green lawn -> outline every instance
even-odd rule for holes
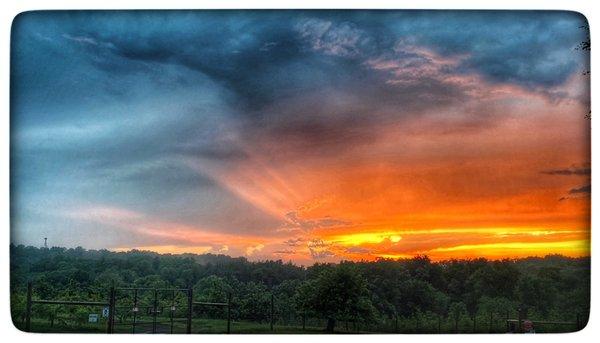
[[[316,334],[323,333],[323,328],[311,327],[307,326],[304,331],[301,326],[289,326],[275,325],[272,332],[268,323],[259,323],[247,321],[232,321],[231,326],[231,333],[256,334]],[[57,322],[52,327],[47,320],[36,319],[32,318],[31,325],[31,331],[41,333],[106,333],[106,322],[103,320],[98,324],[69,322]],[[194,319],[192,325],[192,333],[203,334],[225,334],[227,327],[226,320],[208,319]],[[170,333],[170,327],[169,320],[165,318],[160,318],[157,327],[157,333]],[[180,321],[173,324],[173,333],[178,334],[184,334],[186,331],[186,323]],[[132,333],[132,325],[115,324],[115,333]],[[136,333],[152,333],[152,324],[136,324]],[[24,330],[24,323],[15,323],[15,326],[21,330]]]
[[[262,323],[247,321],[231,321],[231,334],[324,334],[323,326],[311,326],[307,325],[304,331],[300,325],[274,325],[274,330],[271,332],[269,323]],[[41,333],[106,333],[106,321],[102,318],[98,324],[62,320],[56,321],[52,327],[47,320],[32,318],[31,331]],[[199,334],[225,334],[227,329],[227,321],[222,319],[205,319],[195,318],[192,324],[192,333]],[[414,323],[408,322],[399,322],[398,333],[437,333],[437,323],[423,323],[418,330],[414,327]],[[536,328],[537,333],[554,332],[572,332],[573,327],[561,325],[541,325]],[[150,318],[142,318],[143,324],[136,324],[136,333],[152,333],[153,326]],[[171,332],[171,327],[168,318],[159,318],[156,330],[157,333],[167,334]],[[184,319],[180,318],[173,325],[173,334],[186,334],[186,324]],[[368,328],[361,328],[360,333],[394,333],[392,328]],[[132,325],[116,323],[115,328],[115,333],[132,333]],[[463,321],[459,327],[459,333],[472,333],[472,327],[469,322]],[[355,333],[350,325],[348,332],[341,321],[336,327],[336,334]],[[454,333],[454,329],[446,321],[442,327],[442,333]],[[490,330],[482,323],[477,329],[477,333],[486,333]],[[492,331],[496,333],[506,332],[505,326],[497,325]],[[24,330],[24,322],[14,323],[19,330]]]

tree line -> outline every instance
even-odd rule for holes
[[[269,321],[272,295],[278,320],[285,323],[297,322],[305,317],[322,319],[325,330],[331,332],[349,322],[379,331],[378,327],[398,325],[398,321],[425,321],[432,318],[452,322],[455,330],[467,319],[475,323],[480,318],[500,318],[510,313],[513,318],[517,308],[526,309],[528,317],[547,320],[572,320],[579,315],[585,323],[589,314],[590,296],[590,257],[572,258],[556,255],[520,259],[488,260],[481,258],[433,262],[426,256],[417,256],[409,259],[330,263],[319,263],[306,267],[280,260],[250,261],[243,257],[208,254],[198,255],[194,254],[172,255],[145,251],[113,252],[106,250],[69,249],[60,247],[44,248],[10,245],[11,289],[11,309],[14,323],[20,321],[24,313],[27,282],[33,281],[35,297],[43,299],[81,299],[102,300],[110,286],[129,286],[159,288],[194,288],[194,298],[199,301],[220,302],[232,294],[234,318],[262,322]],[[219,317],[225,315],[218,309],[198,309],[208,315]],[[48,310],[38,309],[40,316],[53,316]]]

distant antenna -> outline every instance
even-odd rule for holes
[[[48,248],[47,243],[47,237],[45,237],[44,240],[44,248],[47,249]]]

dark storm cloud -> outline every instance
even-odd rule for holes
[[[346,11],[334,12],[216,12],[185,13],[180,12],[107,15],[91,19],[68,36],[75,43],[97,53],[96,65],[108,64],[107,71],[123,73],[119,65],[131,68],[150,68],[148,64],[177,65],[205,74],[231,92],[231,102],[245,123],[244,131],[248,141],[265,135],[297,145],[300,150],[317,148],[335,153],[346,144],[348,138],[358,141],[367,141],[373,138],[368,129],[370,124],[402,119],[408,113],[416,113],[463,103],[469,98],[469,90],[460,85],[447,83],[435,77],[420,75],[417,82],[406,84],[389,84],[390,76],[383,72],[373,70],[364,64],[371,59],[389,55],[392,59],[403,60],[410,57],[398,50],[398,41],[406,41],[428,47],[442,56],[464,56],[460,63],[447,73],[477,72],[492,82],[507,82],[538,90],[550,98],[565,96],[547,89],[562,84],[580,65],[572,49],[586,33],[579,27],[583,19],[573,14],[549,12],[383,12],[379,13]],[[320,95],[330,93],[334,100],[336,96],[357,99],[352,107],[337,108]],[[377,14],[381,20],[372,20]]]
[[[589,167],[576,167],[574,166],[569,168],[563,169],[555,169],[542,171],[543,174],[568,176],[573,175],[587,176],[591,175],[591,168]]]
[[[222,83],[237,94],[241,105],[253,109],[260,107],[263,103],[271,101],[281,87],[290,71],[290,64],[303,57],[298,40],[294,39],[293,28],[289,25],[290,15],[265,13],[260,15],[250,12],[240,12],[161,13],[145,12],[141,15],[123,15],[116,18],[97,18],[89,25],[83,27],[84,32],[83,36],[103,43],[108,52],[134,62],[170,64],[180,65],[202,73]],[[107,25],[114,22],[118,25],[127,25],[128,34],[123,35],[121,30],[106,29]],[[302,71],[302,65],[298,64],[297,68]]]
[[[586,185],[580,187],[574,188],[569,191],[569,194],[582,194],[591,193],[591,185]]]
[[[571,50],[587,34],[580,27],[585,19],[575,14],[562,12],[299,11],[110,12],[81,12],[31,12],[17,17],[13,27],[13,110],[35,114],[13,118],[13,125],[76,120],[84,123],[92,114],[84,109],[75,118],[65,110],[85,106],[91,107],[139,96],[142,100],[150,95],[160,97],[178,88],[197,89],[198,97],[204,94],[205,76],[223,87],[219,97],[233,107],[228,113],[239,117],[243,137],[250,142],[266,136],[295,145],[301,150],[308,148],[325,148],[335,153],[346,146],[348,141],[367,142],[373,138],[371,125],[381,125],[400,120],[409,113],[429,111],[466,102],[469,90],[434,77],[421,75],[416,83],[390,84],[390,74],[373,69],[365,62],[386,56],[392,60],[406,60],[410,55],[398,49],[398,41],[412,42],[432,49],[443,56],[465,56],[461,63],[448,73],[475,71],[496,82],[510,82],[535,88],[555,86],[565,81],[583,59]],[[163,114],[164,122],[158,126],[114,132],[108,144],[63,144],[55,153],[76,158],[91,154],[97,164],[118,164],[176,153],[214,159],[243,159],[246,153],[229,145],[207,143],[223,133],[206,124],[202,115],[181,115],[182,108]],[[155,87],[145,93],[140,90],[151,86],[139,86],[140,78]],[[119,116],[112,113],[99,113],[93,117],[105,119]],[[207,138],[198,141],[198,134]]]
[[[564,200],[583,198],[590,195],[591,193],[591,185],[586,185],[578,187],[577,187],[570,189],[567,196],[562,196],[564,197],[559,198],[559,201],[566,201]]]
[[[447,11],[430,12],[404,12],[395,25],[399,33],[410,35],[419,43],[424,44],[445,55],[468,55],[462,66],[466,70],[475,70],[483,74],[491,81],[515,83],[532,88],[557,86],[562,83],[579,68],[586,68],[580,64],[581,57],[574,53],[574,48],[588,36],[587,30],[580,28],[588,23],[584,17],[574,12],[569,13],[556,11],[506,11],[502,12],[490,11]]]
[[[389,74],[365,69],[362,64],[357,67],[360,72],[355,72],[355,80],[301,92],[294,96],[280,99],[275,103],[265,106],[261,111],[262,120],[251,121],[245,134],[248,141],[259,141],[266,137],[270,138],[270,142],[284,142],[288,153],[292,152],[299,155],[313,152],[325,156],[330,156],[342,153],[352,147],[370,143],[378,138],[379,128],[393,125],[426,113],[433,113],[447,106],[462,106],[469,97],[467,89],[459,85],[450,85],[438,79],[431,78],[411,85],[391,85],[387,83]],[[476,119],[488,123],[495,118],[489,116],[483,119],[481,116]]]
[[[364,60],[393,50],[398,40],[414,41],[447,56],[467,55],[460,67],[463,71],[473,70],[496,82],[511,82],[534,88],[555,86],[564,82],[579,66],[572,50],[587,33],[578,27],[584,23],[584,18],[562,12],[441,12],[416,11],[374,13],[349,11],[329,12],[325,11],[307,12],[208,11],[204,12],[145,12],[60,14],[69,19],[64,34],[72,43],[97,52],[96,64],[108,63],[113,73],[123,73],[122,68],[115,68],[116,61],[112,56],[119,56],[134,63],[126,64],[127,68],[135,69],[148,63],[177,64],[198,71],[222,83],[237,95],[237,99],[251,114],[277,99],[329,83],[338,86],[352,80],[360,81],[362,77],[360,65]],[[378,87],[374,79],[365,79],[371,87]]]
[[[405,60],[410,57],[398,49],[398,41],[412,42],[430,48],[444,56],[466,56],[461,63],[447,73],[478,72],[494,82],[510,82],[534,88],[555,86],[565,81],[578,65],[571,49],[585,33],[576,25],[583,19],[572,14],[545,12],[447,12],[410,11],[368,12],[344,11],[279,11],[267,12],[251,11],[159,12],[143,11],[139,12],[66,12],[34,13],[35,21],[53,28],[54,36],[70,49],[87,55],[91,62],[111,78],[122,79],[124,74],[141,72],[164,89],[173,85],[194,86],[185,72],[167,78],[159,66],[180,66],[207,76],[228,91],[231,97],[226,99],[241,117],[247,139],[268,135],[274,138],[298,143],[299,148],[326,147],[334,152],[350,138],[360,141],[372,139],[368,129],[370,124],[400,119],[408,113],[418,113],[465,102],[469,89],[421,74],[417,82],[391,85],[388,73],[374,70],[365,62],[387,56],[393,60]],[[126,97],[131,89],[121,82],[110,82],[106,86],[114,96]],[[336,104],[336,97],[356,99],[352,104]],[[221,152],[207,150],[198,152],[219,157]],[[236,157],[239,153],[231,151],[224,158]],[[182,132],[176,132],[179,142]]]
[[[550,175],[557,176],[578,176],[591,177],[591,168],[588,163],[581,165],[573,165],[569,168],[555,169],[545,170],[540,173]],[[591,194],[591,185],[584,185],[586,186],[577,187],[569,190],[568,195],[563,197],[559,198],[559,201],[563,201],[576,198],[582,195]]]

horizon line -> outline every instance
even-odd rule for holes
[[[12,242],[8,245],[16,247],[21,246],[27,248],[34,248],[40,250],[46,249],[49,250],[54,248],[70,250],[74,250],[79,248],[89,252],[108,252],[116,254],[127,254],[137,252],[162,256],[184,256],[188,255],[199,256],[221,256],[233,259],[244,259],[250,263],[281,262],[304,267],[309,267],[318,264],[338,264],[351,262],[354,263],[376,263],[380,261],[391,261],[396,262],[413,260],[419,258],[428,260],[432,263],[441,264],[456,261],[463,262],[481,260],[497,262],[498,261],[518,261],[532,259],[545,259],[549,257],[558,257],[566,259],[590,259],[592,254],[577,256],[570,256],[557,253],[551,253],[544,255],[532,255],[524,257],[511,257],[495,258],[471,256],[436,260],[431,259],[427,254],[416,254],[410,257],[389,258],[383,257],[377,257],[372,260],[362,259],[358,260],[342,259],[336,262],[324,261],[323,262],[317,261],[309,265],[293,262],[290,258],[289,260],[279,259],[262,259],[252,260],[245,256],[234,256],[223,253],[217,253],[207,252],[202,254],[191,252],[174,253],[164,252],[158,252],[150,250],[144,250],[133,248],[121,251],[113,250],[108,248],[94,249],[90,249],[80,246],[72,247],[56,246],[48,247],[18,244]]]

